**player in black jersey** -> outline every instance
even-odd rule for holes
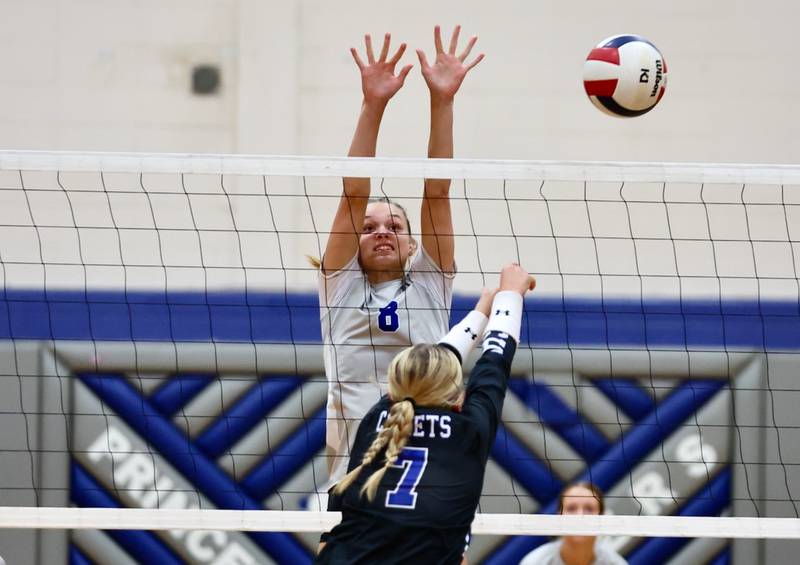
[[[389,394],[376,403],[360,423],[346,476],[336,485],[329,509],[342,511],[342,522],[322,538],[324,543],[317,563],[418,563],[460,564],[482,489],[485,467],[500,418],[511,364],[519,337],[524,294],[535,286],[532,277],[516,263],[503,268],[497,293],[484,292],[477,306],[437,344],[416,344],[397,355],[388,369]],[[461,363],[478,337],[483,336],[483,354],[470,374],[468,386],[463,390]]]

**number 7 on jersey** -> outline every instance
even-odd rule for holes
[[[415,490],[420,481],[426,467],[428,458],[428,448],[410,447],[405,447],[401,452],[396,461],[392,466],[404,469],[403,474],[394,489],[387,492],[385,506],[393,508],[414,509],[416,504],[417,494]]]

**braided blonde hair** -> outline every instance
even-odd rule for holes
[[[360,464],[347,474],[334,488],[334,494],[341,494],[355,481],[363,468],[371,464],[385,448],[384,465],[370,476],[362,487],[360,494],[366,494],[368,500],[372,501],[386,470],[394,464],[411,436],[413,429],[415,405],[451,409],[463,401],[463,376],[460,362],[454,353],[444,346],[431,344],[418,344],[404,350],[393,359],[388,370],[389,394],[392,399],[402,399],[393,403],[382,428],[366,452]]]

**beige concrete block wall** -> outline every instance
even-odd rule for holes
[[[236,1],[203,2],[202,11],[193,2],[77,1],[34,0],[30,2],[7,0],[2,3],[3,15],[0,28],[3,59],[14,64],[5,65],[0,87],[0,123],[2,148],[150,151],[230,151],[234,143],[237,79],[236,41],[238,20]],[[211,97],[192,96],[189,91],[191,67],[197,63],[220,64],[224,77],[220,96]]]
[[[377,150],[383,156],[425,156],[428,130],[428,97],[413,49],[420,46],[433,56],[432,25],[441,22],[447,35],[455,23],[462,23],[464,40],[474,32],[480,36],[476,52],[486,52],[486,60],[468,77],[456,102],[455,156],[473,158],[686,161],[791,163],[799,160],[800,74],[793,71],[796,57],[795,27],[799,10],[791,0],[760,2],[708,0],[581,2],[538,1],[361,3],[352,0],[280,2],[272,0],[0,0],[0,148],[163,152],[340,155],[346,153],[361,100],[358,73],[347,48],[363,46],[363,34],[370,31],[378,44],[384,31],[392,31],[395,45],[404,40],[411,46],[402,61],[415,63],[406,85],[389,105]],[[658,108],[643,117],[624,120],[603,115],[590,104],[582,90],[581,74],[584,56],[601,39],[619,32],[639,33],[658,44],[669,65],[668,93]],[[325,238],[287,234],[282,241],[290,288],[313,288],[314,274],[302,271],[305,253],[317,254]],[[489,245],[494,252],[481,263],[487,269],[514,256],[513,245],[499,252],[488,239],[476,244],[472,236],[459,240],[459,265],[477,270],[482,249]],[[273,199],[277,217],[286,230],[311,229],[307,200]],[[215,96],[197,96],[190,92],[191,70],[197,64],[219,65],[223,84]],[[472,218],[484,234],[508,232],[502,213]],[[333,210],[322,200],[314,203],[317,230],[326,230]],[[470,235],[472,227],[463,204],[456,208],[456,230]],[[283,287],[285,279],[253,273],[259,288]],[[217,284],[238,286],[243,273],[232,271]],[[49,284],[73,286],[75,276],[49,276]],[[10,217],[29,218],[23,199],[13,199],[21,208],[8,211]],[[237,242],[226,242],[234,265],[248,264],[237,256]],[[468,291],[481,281],[460,276],[458,286]],[[39,285],[42,276],[24,274],[16,281]],[[499,183],[479,183],[487,195],[500,190]],[[96,284],[113,285],[119,276],[101,275]],[[194,257],[197,251],[189,243],[177,256]],[[419,196],[416,183],[401,195]],[[320,190],[336,195],[337,182]],[[618,263],[628,260],[624,250],[618,251]]]
[[[362,33],[392,31],[396,40],[432,50],[431,26],[462,23],[465,35],[480,34],[478,46],[488,57],[466,81],[458,101],[456,124],[457,153],[465,157],[576,159],[796,162],[800,77],[794,72],[796,4],[788,0],[757,3],[738,0],[651,2],[624,0],[613,2],[426,2],[414,0],[398,3],[226,0],[186,1],[2,0],[0,26],[0,147],[9,148],[316,154],[340,154],[346,151],[360,99],[357,73],[347,50],[350,45],[362,46]],[[582,62],[589,49],[602,38],[620,32],[640,33],[655,42],[665,54],[670,73],[667,95],[658,110],[635,120],[614,120],[598,112],[586,101],[580,82]],[[411,49],[404,58],[416,67],[386,116],[379,152],[386,155],[420,155],[425,153],[427,129],[427,95]],[[189,90],[191,67],[200,63],[216,64],[222,68],[222,89],[217,96],[193,96]]]

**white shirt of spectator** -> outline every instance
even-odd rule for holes
[[[562,545],[562,540],[557,540],[541,546],[529,553],[521,560],[519,565],[566,565],[562,559],[560,553]],[[604,545],[601,541],[597,541],[594,548],[595,558],[591,565],[627,565],[627,561],[612,549]]]

